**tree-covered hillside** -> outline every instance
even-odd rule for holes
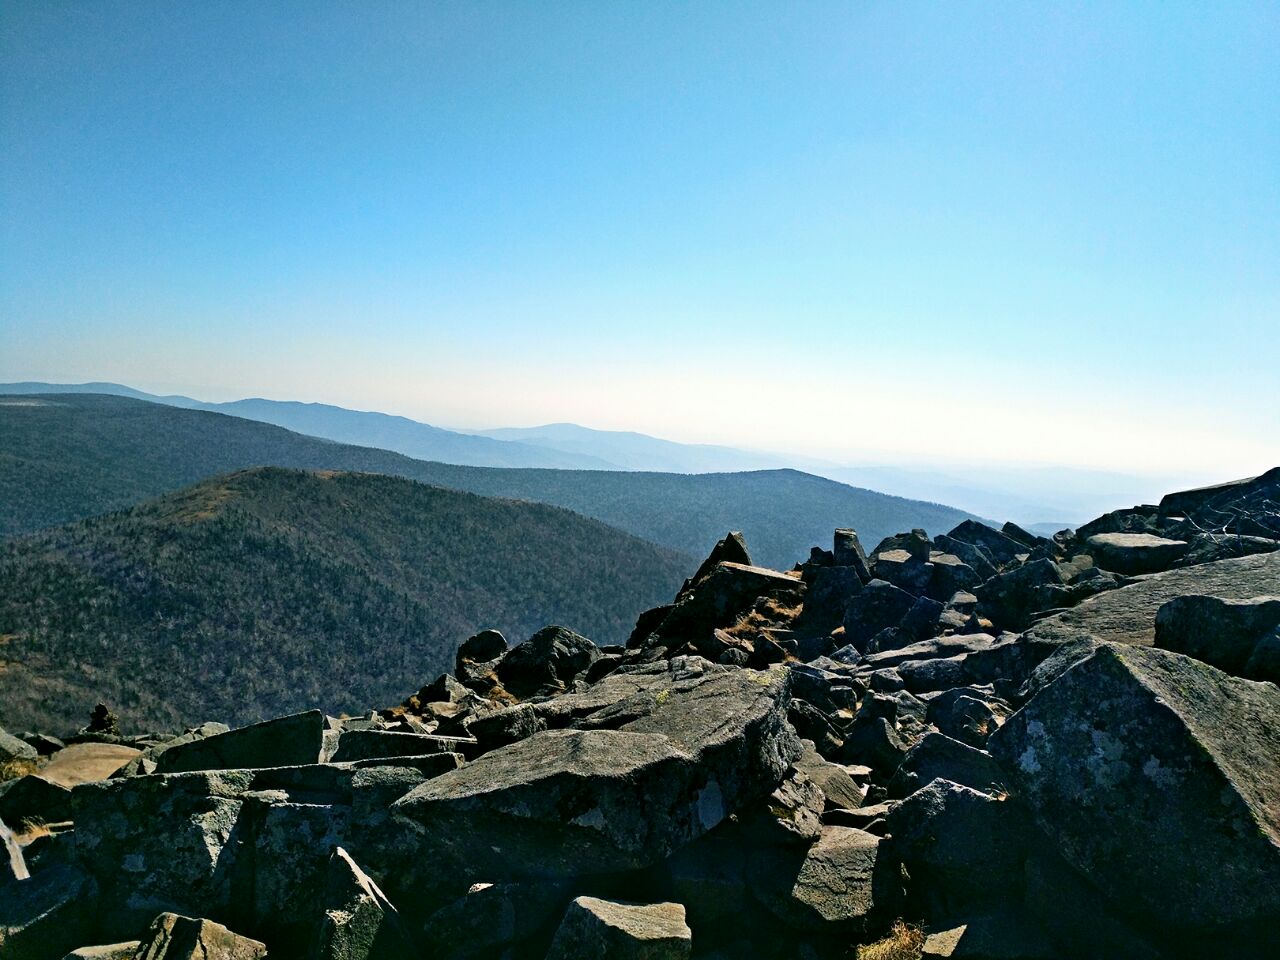
[[[932,532],[950,529],[969,515],[953,508],[876,493],[791,470],[688,475],[607,471],[512,469],[459,466],[416,460],[383,450],[337,444],[249,420],[111,395],[0,396],[0,535],[22,533],[124,507],[220,473],[260,465],[383,473],[487,495],[534,500],[565,507],[683,553],[701,557],[728,529],[743,530],[756,562],[783,568],[807,556],[810,545],[829,542],[834,527],[855,526],[869,545],[888,535],[920,526]]]
[[[486,498],[377,475],[317,473],[263,468],[222,476],[136,507],[0,543],[0,727],[64,729],[81,722],[99,697],[110,703],[130,726],[173,727],[212,718],[238,724],[307,707],[354,712],[397,701],[450,665],[458,643],[480,628],[497,627],[518,643],[543,624],[562,623],[602,643],[624,641],[640,611],[668,600],[694,565],[693,560],[568,511],[540,504]]]

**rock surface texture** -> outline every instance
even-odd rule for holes
[[[99,705],[84,730],[0,733],[0,813],[16,857],[0,873],[0,960],[78,957],[324,960],[566,960],[570,958],[955,957],[1051,960],[1274,956],[1280,910],[1280,470],[1113,513],[1050,538],[969,521],[942,535],[909,530],[865,551],[854,529],[842,528],[788,572],[755,567],[740,534],[726,535],[668,604],[641,614],[626,646],[602,647],[565,626],[549,626],[515,645],[495,630],[460,639],[453,675],[405,678],[403,703],[340,719],[312,711],[232,729],[213,722],[179,732],[126,735],[128,716]]]

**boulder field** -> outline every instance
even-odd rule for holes
[[[516,646],[492,629],[460,642],[453,672],[431,680],[399,704],[340,719],[312,710],[234,729],[213,721],[179,733],[127,735],[104,705],[73,735],[0,731],[0,959],[245,960],[568,960],[572,958],[955,957],[1012,959],[1274,957],[1280,920],[1280,469],[1250,480],[1176,494],[1047,538],[968,521],[944,535],[904,532],[867,551],[849,528],[787,572],[756,567],[740,534],[727,535],[668,604],[642,614],[626,646],[599,646],[565,626],[549,626]]]

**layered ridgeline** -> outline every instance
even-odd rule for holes
[[[533,500],[565,507],[684,554],[700,555],[728,529],[743,530],[759,563],[784,568],[805,557],[811,544],[824,541],[835,527],[854,527],[871,543],[906,528],[948,529],[971,516],[949,507],[876,493],[792,470],[690,475],[607,471],[510,469],[459,466],[416,460],[386,451],[329,442],[249,420],[111,395],[0,396],[0,535],[18,534],[128,506],[220,473],[261,465],[383,473],[486,495]]]
[[[694,566],[688,558],[565,510],[544,505],[486,498],[388,477],[258,468],[213,479],[128,509],[0,544],[0,725],[71,729],[87,708],[102,697],[141,727],[172,727],[213,717],[241,723],[311,704],[332,712],[360,710],[400,694],[405,677],[436,673],[452,662],[457,643],[481,627],[497,627],[519,639],[548,623],[568,624],[603,643],[625,641],[638,612],[668,596]]]

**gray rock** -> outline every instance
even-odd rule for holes
[[[602,655],[593,641],[561,626],[549,626],[535,633],[530,639],[508,652],[499,662],[496,672],[504,687],[517,697],[525,698],[542,691],[562,690],[572,683],[573,679],[587,670]]]
[[[508,650],[508,644],[502,633],[489,628],[474,635],[460,645],[455,657],[455,673],[461,675],[464,663],[488,663],[502,657]]]
[[[872,565],[872,573],[875,578],[891,583],[915,597],[921,596],[929,587],[933,576],[933,566],[928,560],[928,552],[923,559],[903,549],[895,549],[878,554],[874,559]]]
[[[513,707],[477,718],[469,722],[466,729],[476,740],[481,751],[487,751],[519,741],[546,728],[546,722],[530,704],[520,704]]]
[[[164,913],[156,917],[141,942],[136,960],[261,960],[267,956],[265,944],[236,934],[222,925],[206,919]]]
[[[768,569],[729,562],[718,563],[701,581],[685,591],[654,632],[663,644],[676,648],[680,643],[691,643],[695,648],[710,643],[714,629],[732,626],[737,618],[748,611],[758,598],[776,589],[800,594],[806,588],[800,579]]]
[[[1005,776],[1001,766],[986,752],[979,750],[939,733],[928,733],[908,752],[888,785],[890,796],[905,797],[936,779],[942,779],[985,792],[999,792]]]
[[[640,904],[602,900],[591,897],[579,897],[569,905],[547,953],[547,960],[683,960],[690,956],[692,934],[685,921],[685,908],[679,903]]]
[[[755,851],[748,860],[747,877],[752,895],[763,907],[787,925],[799,931],[831,937],[862,936],[876,931],[896,915],[902,904],[901,877],[890,857],[882,856],[882,839],[855,828],[826,826],[820,839],[808,848],[770,847]]]
[[[158,773],[259,768],[319,763],[322,759],[325,747],[326,719],[322,711],[313,710],[270,720],[171,746],[155,757],[155,769]]]
[[[1092,597],[1073,608],[1040,620],[1026,634],[1032,640],[1053,645],[1087,638],[1148,646],[1154,643],[1156,614],[1160,606],[1178,596],[1197,594],[1230,599],[1242,599],[1280,593],[1280,553],[1268,553],[1177,569],[1152,575],[1127,586]]]
[[[803,609],[793,625],[798,636],[816,636],[829,634],[842,624],[845,611],[852,597],[861,590],[864,582],[854,567],[848,566],[817,567],[805,577],[807,585]]]
[[[135,960],[141,942],[135,940],[116,943],[81,947],[66,954],[63,960]]]
[[[232,903],[232,873],[242,832],[235,832],[242,805],[241,795],[252,787],[253,775],[250,771],[222,771],[131,778],[80,785],[72,791],[77,853],[97,882],[104,902],[114,904],[114,909],[102,917],[104,935],[113,938],[125,938],[163,911],[227,915]]]
[[[700,565],[693,576],[687,580],[677,595],[677,602],[684,598],[692,589],[703,581],[722,563],[729,563],[747,566],[753,566],[742,532],[733,531],[717,542],[709,554]]]
[[[1028,547],[1002,533],[976,521],[968,520],[958,525],[946,536],[951,540],[962,542],[981,549],[999,566],[1004,566],[1014,561],[1019,555],[1028,552]],[[938,544],[939,548],[954,553],[950,545]]]
[[[1170,569],[1188,551],[1188,545],[1185,541],[1167,539],[1146,533],[1100,533],[1087,538],[1087,543],[1098,566],[1106,570],[1126,575],[1150,574]]]
[[[324,893],[323,909],[314,956],[317,960],[400,960],[418,955],[405,925],[394,907],[371,878],[366,875],[342,847],[337,847],[330,858]]]
[[[20,739],[0,729],[0,765],[18,764],[25,763],[34,766],[40,755],[34,747]],[[0,778],[4,775],[0,770]]]
[[[51,783],[40,776],[32,774],[0,786],[0,819],[16,828],[25,821],[38,821],[44,823],[56,823],[70,820],[72,815],[70,790],[60,785]]]
[[[47,869],[37,871],[29,879],[0,883],[0,956],[8,960],[42,960],[57,957],[90,940],[93,930],[93,901],[95,890],[92,880],[74,865],[59,863]]]
[[[795,762],[795,768],[819,787],[824,797],[823,809],[856,809],[862,805],[863,791],[844,766],[824,759],[816,750],[811,741],[802,741],[803,753]]]
[[[1104,643],[1041,690],[990,739],[990,750],[1006,769],[1008,781],[1064,855],[1126,913],[1142,916],[1160,930],[1233,937],[1266,936],[1280,920],[1280,739],[1280,699],[1273,685],[1237,679],[1188,657],[1164,651]],[[1231,869],[1204,869],[1205,864],[1231,864]]]
[[[861,652],[865,652],[872,637],[887,627],[896,627],[913,607],[916,598],[906,591],[883,580],[872,580],[859,592],[853,596],[845,612],[843,622],[846,640]]]
[[[618,718],[616,729],[546,730],[421,785],[393,806],[397,815],[417,824],[423,850],[445,846],[474,866],[478,878],[562,877],[643,867],[663,859],[680,846],[707,832],[744,804],[775,789],[801,748],[786,722],[788,672],[717,668],[682,680],[671,674],[645,674],[647,684],[632,698],[603,708]],[[615,686],[637,678],[616,673],[604,682]]]
[[[979,599],[979,613],[1004,629],[1024,630],[1040,613],[1066,604],[1069,594],[1057,565],[1047,558],[1033,561],[1005,572],[985,582],[974,590]]]
[[[793,768],[779,786],[765,798],[748,803],[737,816],[743,832],[755,843],[811,844],[820,836],[825,799],[822,789],[803,773]]]
[[[1194,595],[1174,598],[1158,608],[1155,623],[1155,646],[1196,658],[1237,676],[1280,683],[1280,674],[1266,671],[1266,657],[1254,658],[1255,650],[1280,624],[1280,596],[1258,597],[1245,600],[1228,600],[1215,597]],[[1264,666],[1260,673],[1251,668]]]
[[[833,561],[836,566],[853,568],[861,581],[865,583],[871,579],[867,556],[856,531],[850,528],[841,528],[834,531]]]
[[[935,779],[896,805],[886,818],[895,854],[901,858],[910,874],[912,895],[926,917],[954,916],[965,910],[989,909],[997,903],[1019,900],[1027,841],[1025,815],[1012,802],[942,779]]]

